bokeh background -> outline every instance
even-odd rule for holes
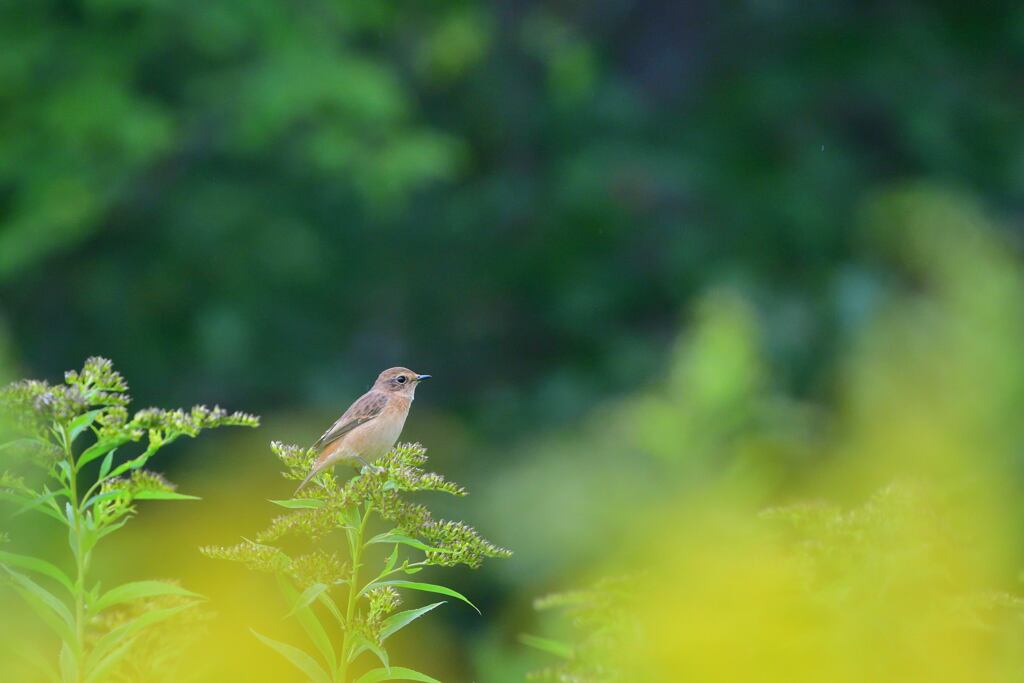
[[[266,444],[272,439],[309,443],[387,366],[406,365],[437,378],[422,388],[403,437],[428,446],[433,467],[470,488],[471,497],[436,504],[517,554],[445,580],[480,604],[485,617],[449,605],[395,640],[406,662],[449,681],[514,682],[546,661],[517,642],[519,633],[559,630],[530,606],[538,596],[641,567],[686,589],[637,612],[661,634],[639,680],[786,680],[815,680],[811,656],[803,673],[716,655],[810,623],[787,614],[791,575],[738,523],[776,505],[824,498],[855,508],[903,476],[961,483],[950,511],[982,549],[952,584],[1013,593],[1024,561],[1022,506],[1012,487],[1024,480],[1024,270],[1024,8],[1019,3],[710,1],[492,2],[39,0],[0,7],[0,322],[7,376],[55,379],[90,355],[106,355],[126,375],[137,407],[214,403],[263,415],[262,428],[176,444],[155,464],[202,503],[151,504],[109,548],[102,570],[114,577],[169,576],[210,597],[209,634],[196,649],[194,680],[298,680],[287,664],[248,635],[249,626],[287,638],[293,631],[270,579],[199,557],[196,547],[253,533],[289,491]],[[993,661],[993,643],[958,640],[944,631],[936,649],[972,652],[985,661],[935,662],[931,678],[983,671],[993,680],[1021,672],[1019,659]],[[920,614],[911,599],[839,627],[850,663],[879,643],[845,636]],[[59,557],[63,540],[18,519],[4,527]],[[692,638],[712,612],[722,618],[715,644]],[[913,671],[911,649],[893,648],[891,673]],[[928,584],[921,595],[957,592]],[[856,569],[855,585],[878,583]]]

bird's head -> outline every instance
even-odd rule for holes
[[[403,367],[394,367],[381,372],[374,385],[375,389],[403,394],[410,397],[414,396],[416,387],[420,382],[431,378],[432,375],[420,374]]]

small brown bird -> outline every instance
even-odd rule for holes
[[[313,446],[321,452],[314,464],[310,473],[298,487],[296,494],[319,472],[341,461],[346,461],[354,466],[359,461],[366,465],[388,452],[398,440],[409,412],[418,382],[430,379],[432,375],[418,374],[404,367],[394,367],[381,372],[372,388],[352,404],[344,413],[319,439]]]

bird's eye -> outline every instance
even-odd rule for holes
[[[407,377],[403,375],[401,375],[396,378],[396,380],[399,384],[403,384],[407,381]]]

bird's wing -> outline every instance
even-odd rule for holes
[[[387,403],[387,396],[379,392],[372,391],[365,394],[354,402],[338,420],[331,425],[314,445],[314,449],[321,450],[357,427],[374,419],[380,415]]]

